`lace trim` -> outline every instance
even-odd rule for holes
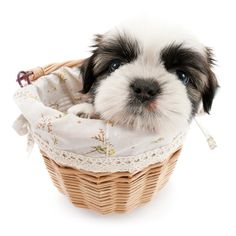
[[[147,151],[141,154],[133,156],[121,157],[91,157],[77,154],[53,148],[49,145],[36,134],[31,131],[32,136],[38,145],[41,150],[47,154],[49,158],[61,165],[83,170],[95,172],[112,172],[110,173],[119,172],[128,172],[132,173],[141,170],[150,165],[163,161],[176,151],[181,148],[185,135],[186,134],[182,134],[176,137],[175,138],[172,143],[159,147],[153,150]]]

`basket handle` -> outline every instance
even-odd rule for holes
[[[80,66],[82,64],[83,60],[71,60],[73,61],[68,61],[61,63],[57,63],[49,64],[43,67],[37,67],[28,71],[22,71],[18,73],[17,77],[17,81],[22,88],[23,86],[22,81],[26,81],[29,85],[31,83],[29,82],[36,80],[42,76],[47,75],[60,68],[61,67],[65,66],[70,67]]]

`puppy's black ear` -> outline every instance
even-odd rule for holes
[[[83,87],[81,91],[84,94],[88,93],[92,86],[95,81],[95,78],[93,73],[94,63],[94,57],[92,54],[92,56],[84,60],[84,61],[80,68],[82,78],[83,82]]]
[[[98,48],[103,39],[103,35],[99,34],[96,34],[94,40],[95,44],[91,46],[93,48],[92,53],[94,54],[90,57],[84,60],[84,62],[80,68],[83,82],[83,87],[81,92],[85,94],[86,93],[88,93],[96,79],[94,75],[94,59]]]
[[[204,111],[209,114],[209,113],[211,109],[213,100],[215,96],[217,89],[219,86],[215,75],[213,71],[212,70],[213,65],[215,65],[215,60],[211,49],[207,47],[206,49],[207,63],[207,79],[208,83],[202,95],[202,99]]]

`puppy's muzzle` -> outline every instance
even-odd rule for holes
[[[160,95],[161,90],[159,85],[158,82],[152,79],[143,79],[137,78],[139,79],[134,79],[130,85],[131,95],[133,96],[142,103],[150,101],[156,98],[159,93]]]

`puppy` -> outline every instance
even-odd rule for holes
[[[187,33],[178,31],[173,28],[166,28],[147,25],[142,29],[138,26],[124,26],[115,28],[104,34],[96,36],[94,48],[90,57],[86,59],[80,69],[83,83],[83,88],[81,92],[85,94],[89,93],[92,98],[92,103],[84,103],[76,105],[70,108],[68,112],[78,115],[82,117],[90,118],[97,114],[102,119],[133,129],[155,132],[161,135],[165,135],[169,132],[177,132],[186,127],[198,111],[201,103],[205,112],[209,114],[218,84],[215,75],[212,70],[214,62],[212,50],[204,46],[195,38]]]

